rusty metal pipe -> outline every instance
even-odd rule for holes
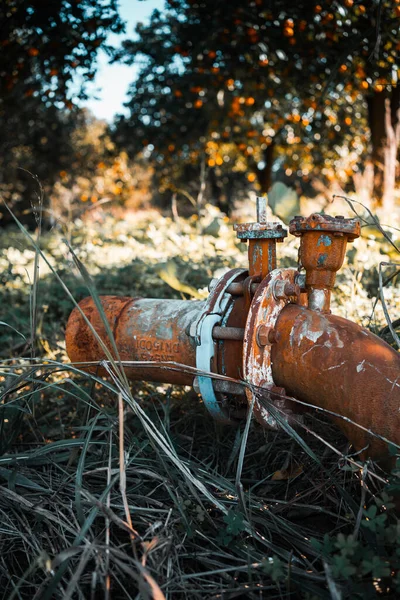
[[[288,395],[344,416],[394,443],[400,444],[400,354],[379,338],[367,330],[341,317],[319,313],[301,306],[287,305],[281,312],[275,327],[275,342],[272,346],[272,373],[276,385],[284,387]],[[368,455],[377,459],[384,457],[389,451],[386,443],[343,419],[335,418],[337,424],[358,450],[368,447]]]
[[[298,403],[281,398],[288,396],[344,417],[333,417],[358,451],[368,447],[366,455],[379,459],[388,455],[386,439],[400,445],[400,354],[370,332],[347,320],[330,314],[330,298],[337,270],[342,266],[347,243],[360,235],[359,220],[315,214],[307,218],[297,217],[290,222],[290,232],[301,238],[300,262],[305,271],[305,276],[292,268],[276,269],[276,242],[283,242],[286,232],[279,223],[268,223],[265,199],[257,199],[258,221],[235,226],[239,239],[249,242],[249,269],[232,269],[212,283],[207,301],[156,300],[109,296],[100,298],[113,335],[119,360],[140,361],[140,365],[126,364],[125,373],[131,379],[195,386],[211,415],[222,422],[234,422],[243,417],[248,404],[253,407],[255,418],[265,427],[278,429],[278,422],[253,390],[264,388],[270,399],[292,424],[298,421]],[[107,357],[82,315],[80,309],[113,356],[113,347],[93,299],[87,298],[71,313],[66,330],[66,346],[69,357],[75,363],[99,362]],[[182,364],[193,371],[164,368],[167,362]],[[86,369],[102,375],[107,374],[95,365]],[[228,377],[214,382],[209,373]],[[248,385],[242,386],[237,379],[244,380]],[[151,361],[153,366],[142,366]]]
[[[186,332],[190,326],[198,317],[204,306],[204,302],[192,301],[148,299],[134,299],[125,297],[105,296],[101,300],[104,311],[111,328],[118,351],[120,359],[124,361],[173,361],[192,367],[196,367],[196,354],[195,347]],[[99,361],[106,359],[105,354],[78,309],[74,308],[69,318],[66,330],[66,346],[69,357],[73,363]],[[184,385],[192,385],[194,374],[162,369],[126,366],[125,371],[130,380],[143,380]],[[109,339],[102,319],[92,298],[87,298],[80,302],[80,307],[93,327],[113,355],[112,345]],[[106,374],[94,366],[85,370]]]

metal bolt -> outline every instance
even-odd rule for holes
[[[195,338],[197,333],[197,324],[198,326],[197,320],[196,320],[192,322],[189,327],[189,335],[191,338]]]
[[[289,297],[294,296],[299,296],[300,292],[300,289],[298,285],[284,280],[276,280],[274,286],[273,291],[273,295],[276,300],[284,300]]]
[[[284,292],[287,298],[288,297],[293,296],[297,296],[300,292],[299,287],[297,284],[291,283],[287,282],[289,283],[286,283],[284,288]]]
[[[273,295],[276,300],[284,299],[286,298],[285,287],[287,282],[286,281],[281,279],[277,279],[274,283],[273,288]]]
[[[304,273],[298,273],[295,277],[296,284],[299,285],[301,291],[303,291],[305,290],[306,280],[306,274]]]
[[[268,342],[271,344],[273,344],[277,342],[276,332],[275,329],[271,329],[268,334]]]
[[[265,325],[260,325],[257,330],[256,338],[257,340],[257,344],[262,347],[268,345],[269,341],[268,337],[270,332],[269,328]]]

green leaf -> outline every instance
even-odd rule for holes
[[[362,561],[361,566],[363,574],[367,574],[371,573],[373,578],[379,578],[386,577],[390,576],[391,570],[387,562],[383,561],[379,556],[375,556],[370,560],[366,560]]]
[[[336,555],[332,557],[331,562],[332,560],[332,571],[335,577],[347,579],[353,575],[358,571],[355,566],[351,564],[350,560],[344,555],[340,554],[341,555]]]
[[[262,569],[275,583],[285,577],[284,563],[280,560],[278,556],[274,555],[273,557],[267,558],[263,560]]]
[[[323,543],[314,538],[310,538],[310,543],[312,547],[325,557],[331,555],[335,548],[334,540],[326,533],[323,538]]]
[[[339,533],[337,539],[335,543],[335,547],[344,555],[353,556],[355,552],[358,548],[360,544],[357,540],[356,541],[353,535],[344,536],[346,535]]]
[[[243,516],[240,512],[236,511],[230,510],[227,514],[223,516],[223,521],[227,524],[226,531],[231,534],[236,535],[240,533],[245,530],[245,525],[244,521]]]

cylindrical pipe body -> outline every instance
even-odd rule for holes
[[[341,317],[323,314],[295,305],[288,305],[282,311],[278,319],[275,330],[275,342],[272,347],[272,373],[276,385],[284,387],[288,395],[344,416],[395,443],[400,445],[400,354],[379,338],[367,330]],[[387,444],[345,420],[337,418],[336,422],[359,451],[369,445],[367,454],[375,459],[387,456]]]
[[[194,344],[188,333],[190,325],[197,319],[204,307],[204,301],[163,300],[159,299],[133,299],[128,297],[104,296],[101,300],[104,311],[111,328],[121,361],[151,361],[162,362],[173,361],[192,367],[196,367],[196,353]],[[69,318],[66,330],[66,344],[67,352],[72,362],[88,362],[104,360],[106,356],[79,310],[75,308]],[[164,368],[125,366],[126,376],[133,380],[144,380],[185,385],[192,384],[194,375]],[[109,350],[115,356],[102,319],[91,297],[80,302],[79,306]],[[96,365],[85,369],[103,374]]]
[[[249,265],[249,276],[254,277],[259,277],[260,281],[270,272],[276,268],[277,261],[276,258],[276,239],[249,239],[248,253]]]

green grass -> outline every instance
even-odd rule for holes
[[[214,215],[195,221],[170,222],[152,213],[136,221],[89,223],[74,230],[70,243],[77,255],[75,262],[56,230],[31,243],[23,230],[4,233],[0,245],[3,284],[0,311],[2,398],[0,414],[0,500],[1,522],[0,597],[21,599],[74,598],[223,598],[396,598],[400,593],[400,539],[397,515],[390,499],[399,485],[397,470],[389,476],[372,463],[358,465],[347,442],[323,414],[310,414],[299,431],[266,432],[250,420],[238,429],[215,424],[193,390],[141,383],[128,384],[117,362],[109,360],[110,378],[92,377],[69,366],[62,337],[66,319],[75,302],[89,294],[112,293],[158,297],[183,297],[159,278],[160,264],[173,260],[181,283],[203,291],[216,270],[245,264],[245,254],[222,219],[219,235],[199,235]],[[361,240],[339,279],[335,310],[379,331],[385,324],[379,305],[370,319],[377,283],[375,267],[382,247],[376,238]],[[41,263],[41,279],[26,276],[41,248],[50,266]],[[388,309],[395,312],[399,280],[393,279],[388,296]],[[294,264],[296,253],[294,241],[285,250],[284,264]],[[35,298],[37,307],[34,332],[32,328]]]

